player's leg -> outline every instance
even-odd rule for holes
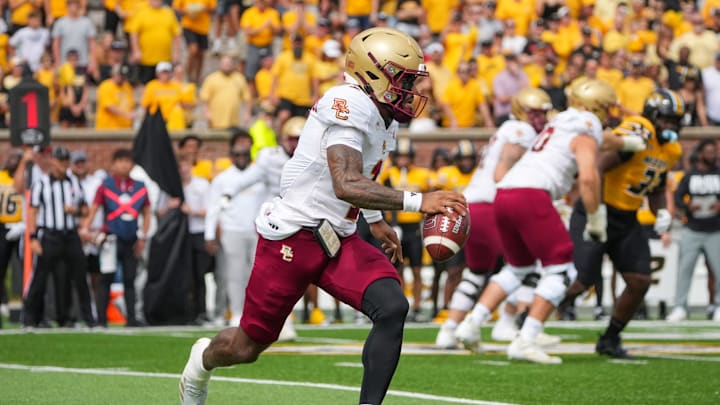
[[[457,338],[470,350],[479,351],[480,327],[483,323],[507,296],[520,287],[523,279],[535,270],[535,260],[525,243],[521,234],[524,221],[531,221],[533,216],[527,209],[525,198],[521,190],[498,190],[494,206],[494,215],[503,253],[508,264],[499,272],[491,277],[489,282],[482,293],[479,301],[461,324],[456,331]]]
[[[360,404],[380,404],[385,395],[398,363],[402,342],[404,324],[408,309],[408,303],[403,294],[396,271],[385,255],[356,235],[343,239],[339,256],[331,262],[320,277],[318,285],[332,295],[368,316],[373,324],[364,346],[362,358],[364,366],[364,372],[360,396]]]
[[[676,284],[674,308],[667,318],[667,320],[672,322],[687,319],[687,300],[691,282],[697,260],[703,248],[703,233],[695,232],[685,227],[681,232],[681,237],[679,243],[679,259]]]
[[[412,290],[413,296],[413,303],[412,308],[408,316],[408,321],[419,322],[424,322],[428,320],[426,317],[422,316],[421,311],[422,295],[423,285],[421,276],[422,260],[422,240],[420,230],[420,223],[409,223],[400,225],[402,229],[402,247],[404,256],[408,259],[413,275],[413,286]]]
[[[465,250],[462,249],[448,261],[447,272],[447,277],[444,288],[443,305],[443,309],[447,309],[452,296],[457,287],[462,280],[463,271],[466,267],[465,258]]]
[[[254,362],[262,352],[273,342],[277,340],[283,325],[295,304],[301,297],[311,280],[315,279],[328,260],[312,233],[308,231],[301,231],[290,237],[282,240],[273,241],[262,238],[259,239],[250,279],[247,285],[242,317],[239,326],[225,329],[212,339],[201,338],[193,346],[180,381],[179,392],[183,404],[204,404],[207,396],[207,387],[213,369],[237,364]]]
[[[720,246],[720,232],[713,232],[705,235],[703,249],[705,253],[706,263],[709,275],[712,275],[713,280],[714,282],[711,296],[712,298],[712,302],[716,304],[720,301],[720,249],[717,248]],[[712,318],[715,321],[720,321],[720,309],[715,309]]]
[[[596,344],[596,352],[618,358],[631,358],[621,346],[620,333],[633,317],[642,302],[651,282],[650,252],[648,239],[638,222],[634,212],[630,215],[626,213],[616,214],[611,214],[612,210],[608,208],[608,237],[611,242],[607,246],[609,257],[622,276],[626,284],[624,289],[617,299],[607,328]],[[611,237],[611,233],[622,232],[624,236],[615,240]],[[623,230],[619,224],[626,223]],[[619,219],[624,215],[624,220]]]
[[[253,265],[254,254],[257,242],[257,238],[256,233],[228,231],[227,230],[222,233],[221,238],[222,248],[225,255],[225,259],[227,280],[227,295],[229,300],[231,315],[230,325],[237,325],[241,317],[245,300],[245,291],[250,277],[250,273]]]

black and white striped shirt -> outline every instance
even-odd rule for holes
[[[79,218],[71,214],[65,214],[65,206],[70,205],[79,208],[86,204],[82,187],[76,176],[70,175],[63,179],[59,179],[43,173],[41,177],[34,182],[31,191],[31,207],[38,208],[36,219],[37,228],[50,230],[61,231],[76,230],[79,225]]]

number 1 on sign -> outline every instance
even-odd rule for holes
[[[37,93],[33,92],[27,92],[21,99],[22,102],[26,104],[27,128],[37,128],[38,126],[37,96]]]

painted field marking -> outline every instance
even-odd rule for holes
[[[170,373],[160,373],[125,371],[119,370],[73,368],[50,366],[32,366],[17,364],[10,364],[0,363],[0,369],[19,370],[33,372],[76,374],[90,375],[121,376],[151,378],[179,379],[181,375]],[[254,379],[231,377],[213,376],[211,381],[218,381],[251,384],[295,387],[312,388],[340,391],[359,392],[361,388],[334,384],[315,383],[292,381],[284,381],[261,379]],[[393,396],[447,403],[479,405],[513,405],[508,403],[468,399],[394,390],[389,390],[387,394]]]
[[[333,364],[338,367],[343,367],[358,368],[362,368],[364,367],[362,363],[356,362],[336,362],[338,363]]]
[[[483,360],[479,360],[475,363],[481,364],[495,366],[509,366],[511,363],[507,361],[501,361]]]
[[[607,361],[610,363],[617,364],[641,365],[647,365],[649,361],[645,360],[621,359],[611,359]]]
[[[641,357],[647,357],[665,359],[678,360],[693,361],[716,362],[720,362],[720,357],[701,356],[685,355],[661,354],[642,354]]]

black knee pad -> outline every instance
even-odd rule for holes
[[[362,312],[374,322],[398,321],[401,325],[403,324],[409,309],[409,304],[405,297],[398,281],[392,278],[384,278],[375,281],[367,287],[363,297],[362,306]]]

